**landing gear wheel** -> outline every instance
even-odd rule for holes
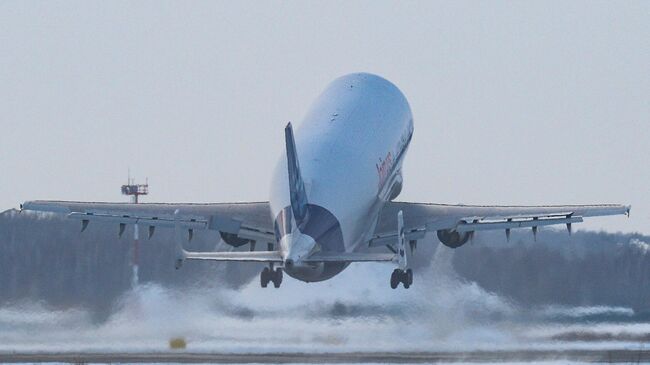
[[[260,275],[260,280],[261,286],[262,288],[266,288],[270,280],[271,272],[269,268],[267,267],[265,267],[262,271]]]
[[[413,273],[411,269],[404,271],[400,269],[395,269],[391,276],[390,285],[392,289],[396,289],[399,285],[401,282],[406,290],[412,285],[413,281]]]
[[[409,286],[413,285],[413,270],[409,269],[406,269],[406,282],[409,283]]]
[[[408,289],[410,286],[409,278],[407,272],[403,271],[401,271],[401,281],[405,289]]]
[[[272,279],[275,288],[279,288],[282,282],[283,276],[283,270],[280,268],[276,268],[274,272],[270,272],[273,274],[273,281]]]
[[[401,270],[397,269],[395,269],[392,274],[391,277],[390,281],[390,285],[392,289],[396,289],[399,284],[400,280],[400,278]]]

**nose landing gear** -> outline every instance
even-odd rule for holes
[[[260,274],[260,282],[262,288],[266,288],[269,282],[273,282],[274,288],[279,288],[282,282],[283,276],[283,272],[281,268],[277,268],[274,270],[266,266]]]
[[[396,289],[399,285],[399,283],[402,283],[405,289],[408,289],[413,282],[413,274],[411,269],[407,269],[406,271],[399,269],[395,269],[391,276],[390,285],[392,289]]]

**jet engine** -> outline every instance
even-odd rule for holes
[[[235,234],[222,232],[220,230],[221,239],[229,245],[235,247],[239,247],[244,245],[250,243],[250,240],[244,239],[239,237]]]
[[[470,238],[472,232],[468,232],[460,233],[454,230],[437,230],[437,236],[441,243],[451,248],[457,248],[465,244]]]

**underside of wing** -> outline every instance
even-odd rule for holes
[[[64,214],[81,222],[81,229],[85,230],[91,222],[101,222],[118,224],[120,236],[124,231],[124,226],[131,224],[137,224],[143,227],[148,227],[149,236],[153,235],[157,227],[173,228],[178,218],[181,228],[188,230],[191,239],[193,230],[207,229],[219,231],[226,242],[235,245],[247,243],[251,240],[270,242],[275,242],[270,214],[270,208],[268,202],[188,204],[164,203],[143,203],[139,204],[125,203],[51,201],[50,201],[29,201],[21,205],[21,211],[29,211],[50,212]],[[179,216],[174,216],[177,211]]]
[[[394,237],[397,228],[396,217],[398,212],[402,211],[407,238],[410,234],[414,240],[422,236],[426,232],[439,232],[439,238],[446,232],[450,234],[464,234],[471,235],[476,231],[504,229],[508,236],[510,229],[521,228],[532,228],[534,233],[538,232],[537,227],[550,225],[563,224],[571,231],[571,224],[583,222],[583,218],[587,217],[629,214],[630,206],[611,204],[581,205],[514,206],[494,206],[460,205],[402,202],[388,202],[381,213],[373,239],[378,245]]]

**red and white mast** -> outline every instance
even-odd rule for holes
[[[131,202],[135,204],[139,204],[139,196],[144,195],[148,195],[149,191],[148,186],[148,180],[147,178],[145,184],[135,184],[133,179],[131,179],[129,171],[129,174],[126,185],[122,185],[121,190],[122,194],[131,197]],[[137,286],[139,279],[138,275],[139,265],[139,227],[137,223],[134,226],[134,241],[132,261],[132,268],[133,272],[132,283],[133,288]]]

